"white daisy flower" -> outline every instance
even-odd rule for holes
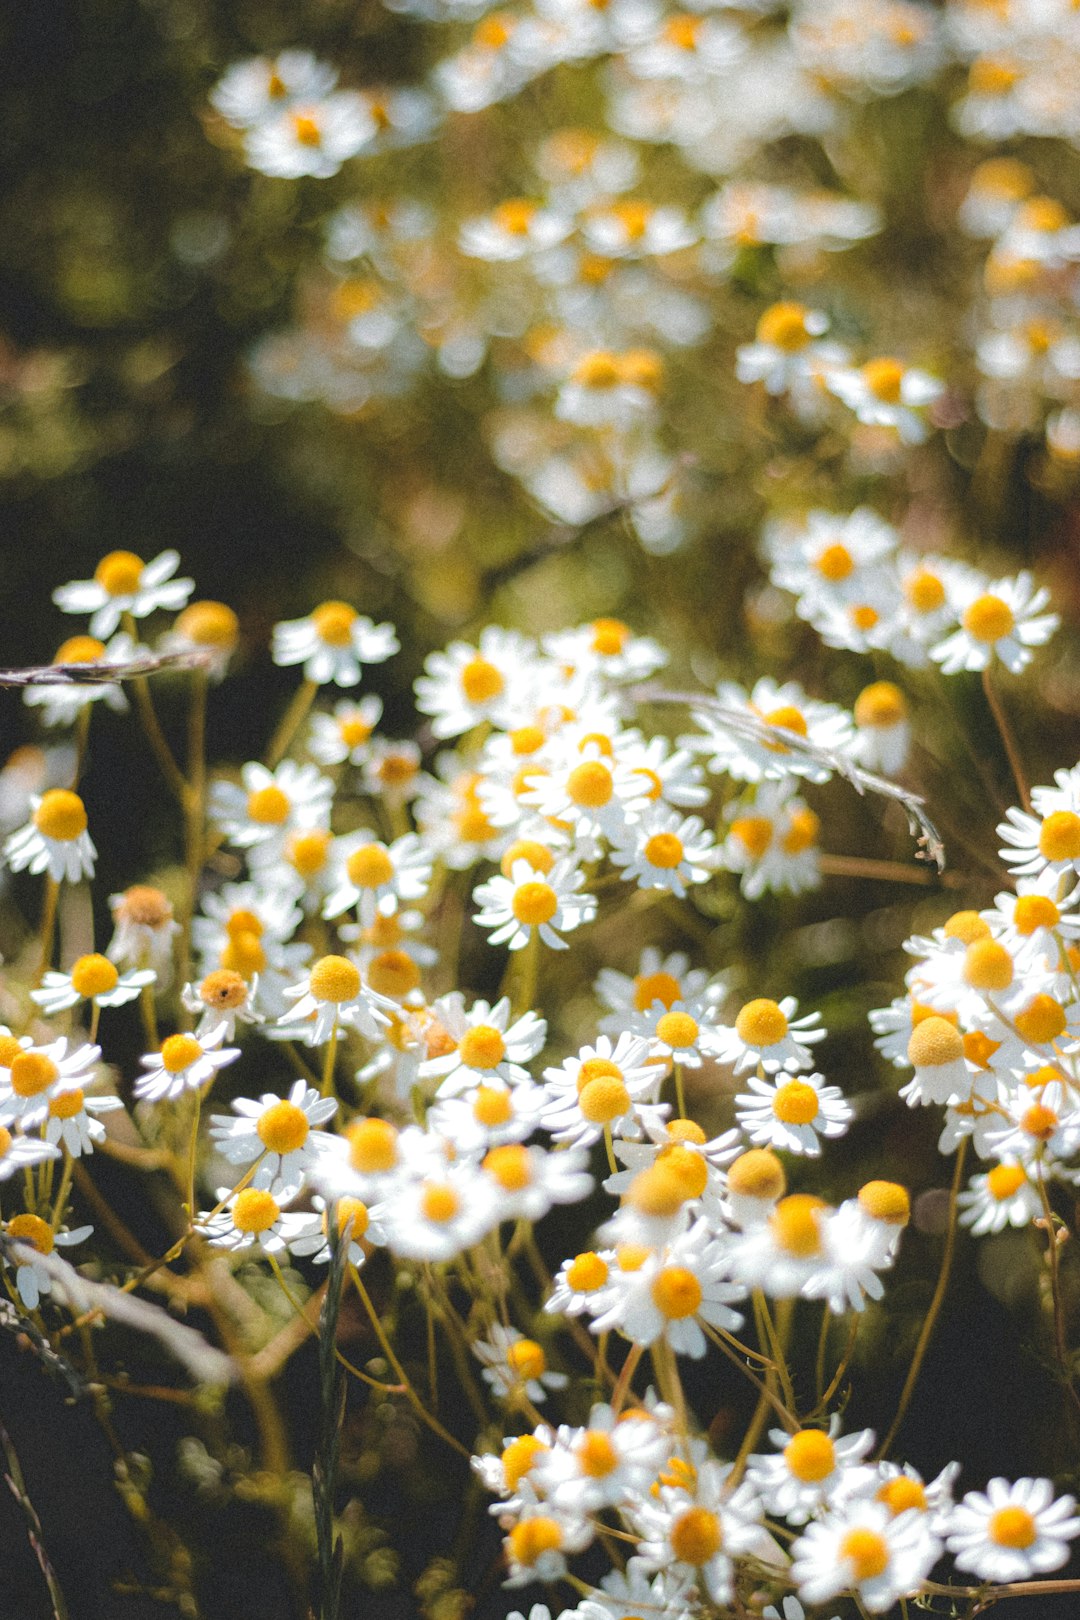
[[[609,1405],[594,1405],[583,1428],[559,1426],[553,1446],[540,1457],[531,1477],[538,1492],[558,1509],[571,1513],[591,1515],[645,1495],[670,1452],[670,1439],[661,1426],[644,1416],[632,1422],[621,1422]]]
[[[24,1047],[11,1054],[0,1068],[0,1123],[7,1125],[17,1121],[24,1131],[46,1120],[52,1100],[62,1092],[93,1084],[94,1069],[101,1057],[101,1049],[94,1045],[84,1044],[69,1051],[67,1037],[61,1037],[52,1043],[38,1047]]]
[[[167,549],[148,564],[130,551],[113,551],[100,560],[92,580],[71,582],[53,591],[53,601],[66,613],[90,614],[89,634],[103,639],[111,636],[126,613],[139,620],[160,608],[175,612],[183,608],[194,588],[194,580],[173,577],[180,562],[179,552]]]
[[[668,662],[668,654],[654,638],[637,635],[622,621],[611,618],[601,618],[575,629],[549,633],[542,638],[543,651],[558,664],[581,676],[598,675],[609,681],[623,682],[645,679]]]
[[[821,1137],[832,1138],[845,1134],[854,1112],[838,1087],[827,1085],[820,1074],[791,1075],[778,1073],[767,1080],[751,1074],[747,1082],[750,1092],[735,1097],[735,1116],[738,1124],[754,1144],[815,1156],[821,1153]]]
[[[239,1097],[231,1102],[234,1116],[211,1115],[210,1134],[216,1149],[231,1165],[245,1165],[261,1160],[252,1182],[256,1187],[264,1187],[279,1196],[287,1190],[298,1191],[319,1154],[324,1151],[333,1137],[315,1128],[333,1118],[338,1106],[335,1097],[323,1097],[302,1079],[293,1084],[286,1099],[266,1092],[258,1100]]]
[[[392,1004],[362,986],[360,968],[350,958],[334,954],[319,958],[302,981],[284,992],[286,998],[294,1003],[293,1007],[277,1021],[283,1039],[299,1038],[311,1046],[322,1045],[330,1039],[336,1027],[346,1025],[354,1028],[368,1040],[377,1041],[388,1022],[387,1013]]]
[[[432,1162],[426,1175],[422,1166],[396,1183],[382,1206],[388,1248],[399,1257],[435,1262],[448,1261],[480,1240],[498,1221],[494,1183],[471,1163],[451,1164]]]
[[[701,1323],[731,1332],[738,1328],[744,1320],[731,1304],[746,1297],[743,1285],[729,1281],[726,1240],[717,1236],[703,1218],[651,1255],[637,1271],[616,1272],[606,1309],[592,1320],[589,1328],[597,1334],[615,1327],[634,1343],[648,1346],[663,1338],[675,1352],[700,1360],[709,1345]]]
[[[595,987],[597,996],[611,1012],[599,1024],[603,1032],[616,1035],[626,1028],[630,1015],[651,1011],[657,1002],[665,1012],[677,1002],[691,1004],[701,997],[703,1007],[710,1006],[722,997],[724,986],[719,980],[711,983],[707,971],[689,968],[689,957],[680,951],[666,956],[654,947],[646,947],[641,956],[637,973],[631,976],[606,968],[599,973]]]
[[[173,943],[181,925],[175,920],[172,904],[161,890],[149,885],[138,884],[108,898],[114,924],[114,932],[106,953],[109,959],[120,966],[140,970],[153,968],[162,984],[168,983],[172,972]]]
[[[1080,936],[1080,919],[1075,909],[1080,899],[1080,887],[1065,893],[1062,876],[1048,869],[1034,877],[1018,878],[1014,892],[1006,890],[995,897],[994,910],[980,913],[993,931],[1014,953],[1018,962],[1046,955],[1052,963],[1059,957],[1062,944],[1067,945]]]
[[[56,788],[31,797],[31,818],[27,824],[9,836],[4,845],[4,857],[12,871],[28,870],[35,875],[46,873],[55,883],[65,879],[70,883],[93,877],[97,852],[87,830],[88,820],[83,800],[77,793],[67,789]]]
[[[517,718],[515,696],[522,674],[530,667],[530,644],[520,634],[489,625],[482,632],[476,649],[463,642],[454,642],[444,651],[432,653],[425,662],[425,673],[415,681],[417,707],[432,718],[432,730],[438,739],[458,736],[485,720],[497,725],[515,725]]]
[[[829,1505],[836,1492],[850,1485],[852,1477],[863,1481],[868,1472],[860,1466],[873,1447],[875,1436],[873,1430],[864,1430],[839,1438],[840,1419],[834,1414],[827,1430],[816,1428],[803,1429],[791,1434],[779,1429],[769,1431],[769,1438],[777,1449],[774,1454],[754,1454],[747,1461],[747,1480],[757,1489],[768,1511],[796,1525],[804,1524],[815,1515],[820,1506]]]
[[[569,857],[556,862],[546,874],[541,877],[527,859],[514,860],[509,877],[496,875],[473,889],[473,899],[479,907],[472,920],[480,927],[490,929],[489,941],[492,945],[507,944],[510,950],[519,950],[527,945],[535,930],[543,944],[556,951],[568,948],[560,933],[571,931],[594,917],[596,909],[595,896],[579,893],[585,881],[584,874]]]
[[[1016,876],[1037,875],[1045,871],[1057,877],[1080,876],[1080,768],[1055,772],[1055,787],[1037,786],[1031,790],[1032,814],[1010,806],[1005,822],[998,825],[996,831],[1009,847],[998,851],[1001,858]]]
[[[883,1503],[855,1501],[810,1524],[792,1547],[792,1575],[804,1600],[816,1605],[851,1589],[870,1613],[882,1613],[893,1608],[899,1599],[917,1590],[940,1555],[942,1547],[918,1514],[903,1514],[894,1518]]]
[[[591,1522],[576,1515],[557,1514],[548,1504],[538,1504],[534,1496],[504,1540],[504,1553],[509,1573],[503,1584],[507,1589],[537,1581],[556,1582],[566,1573],[566,1554],[582,1550],[593,1539],[594,1531]]]
[[[270,176],[291,179],[309,176],[323,180],[337,173],[343,164],[372,142],[376,133],[376,123],[365,100],[358,92],[338,91],[317,99],[297,102],[247,131],[244,156],[251,167]]]
[[[705,735],[689,734],[679,740],[682,747],[710,756],[705,765],[710,771],[726,773],[735,780],[753,783],[795,775],[820,783],[829,779],[832,769],[825,763],[788,746],[780,733],[787,732],[827,751],[849,750],[854,732],[850,717],[836,706],[808,698],[800,685],[792,681],[779,685],[767,677],[760,679],[749,694],[733,683],[720,683],[716,697],[725,706],[766,727],[779,729],[776,742],[727,728],[723,719],[707,711],[694,711],[692,717]]]
[[[78,683],[43,684],[25,687],[23,694],[24,704],[43,709],[41,720],[47,726],[72,726],[86,705],[101,701],[114,711],[123,712],[129,707],[121,686],[118,682],[88,681]],[[53,664],[125,664],[144,651],[126,634],[122,632],[112,637],[108,645],[92,636],[77,636],[64,641],[53,657]]]
[[[317,1221],[308,1213],[287,1213],[268,1189],[250,1186],[230,1196],[229,1189],[218,1189],[218,1197],[226,1206],[216,1213],[197,1216],[195,1226],[211,1245],[235,1252],[257,1246],[266,1254],[279,1254],[288,1249],[294,1239],[308,1234]]]
[[[615,1253],[614,1249],[602,1249],[598,1251],[584,1251],[563,1262],[555,1275],[552,1291],[544,1306],[546,1311],[555,1314],[578,1315],[585,1311],[594,1312],[611,1279]]]
[[[859,421],[869,425],[894,427],[906,444],[919,444],[927,437],[927,427],[919,412],[944,394],[944,385],[940,380],[890,357],[871,359],[860,368],[837,367],[826,375],[826,386],[854,412]]]
[[[219,779],[212,783],[209,798],[209,813],[229,842],[241,849],[252,849],[261,844],[271,845],[266,857],[276,859],[285,836],[294,829],[324,826],[328,824],[334,784],[313,766],[285,760],[272,771],[257,762],[248,762],[241,768],[241,784]]]
[[[511,1086],[500,1083],[473,1085],[458,1095],[438,1096],[428,1111],[427,1120],[428,1128],[453,1143],[461,1155],[484,1153],[491,1147],[525,1140],[536,1131],[547,1100],[545,1089],[525,1079]]]
[[[420,1078],[439,1078],[438,1096],[452,1096],[478,1084],[512,1086],[530,1079],[526,1065],[542,1050],[548,1028],[545,1020],[529,1010],[511,1024],[511,1001],[505,996],[493,1006],[482,1000],[475,1002],[466,1014],[462,992],[454,992],[434,1002],[431,1009],[440,1031],[440,1045],[450,1044],[451,1049],[425,1061],[420,1067]]]
[[[196,1090],[215,1077],[220,1069],[236,1060],[240,1054],[239,1048],[225,1048],[220,1045],[225,1031],[219,1030],[199,1041],[191,1034],[175,1034],[166,1038],[158,1052],[144,1055],[140,1061],[147,1072],[136,1080],[133,1087],[133,1094],[136,1099],[156,1102],[179,1097],[188,1089]]]
[[[877,681],[864,688],[856,699],[853,710],[856,732],[852,750],[854,757],[868,770],[892,777],[899,775],[907,762],[911,741],[911,728],[907,702],[901,689],[893,682]]]
[[[815,1012],[796,1018],[798,1003],[794,997],[786,997],[778,1002],[765,998],[756,998],[744,1004],[737,1016],[733,1027],[714,1026],[710,1032],[709,1051],[721,1061],[731,1064],[737,1074],[760,1066],[770,1073],[779,1070],[794,1072],[811,1067],[814,1060],[811,1046],[824,1039],[827,1033],[820,1025],[820,1015]]]
[[[458,246],[464,255],[496,263],[517,261],[552,247],[563,240],[573,229],[573,220],[528,198],[511,198],[495,207],[489,214],[466,220],[459,230]]]
[[[582,237],[592,251],[606,258],[635,258],[675,253],[694,245],[700,235],[682,210],[671,205],[653,204],[637,198],[622,198],[593,205],[585,214],[582,225]]]
[[[348,762],[355,766],[362,766],[367,760],[373,734],[382,714],[383,705],[380,697],[370,693],[358,701],[344,700],[335,705],[332,713],[317,713],[312,716],[308,741],[309,751],[319,764],[327,766]]]
[[[1023,1478],[1011,1484],[1001,1477],[988,1482],[985,1492],[971,1491],[955,1506],[948,1520],[947,1548],[959,1569],[973,1572],[978,1579],[996,1583],[1026,1581],[1061,1567],[1069,1558],[1068,1542],[1080,1534],[1080,1519],[1075,1516],[1076,1501],[1070,1494],[1055,1500],[1050,1480]]]
[[[712,1054],[713,1025],[707,1019],[709,1009],[697,1003],[687,1004],[677,1001],[666,1009],[654,1002],[651,1009],[628,1020],[632,1033],[649,1038],[653,1057],[665,1060],[661,1072],[666,1073],[668,1062],[694,1068],[701,1067],[703,1056]]]
[[[157,976],[153,969],[130,970],[121,975],[114,963],[100,953],[91,953],[78,959],[67,972],[49,971],[44,974],[41,987],[31,992],[31,999],[39,1005],[48,1018],[77,1005],[83,998],[99,1008],[122,1006],[136,999],[144,987],[155,982]]]
[[[499,1221],[525,1219],[534,1223],[543,1218],[554,1205],[580,1202],[593,1190],[594,1182],[587,1170],[588,1154],[586,1150],[571,1148],[565,1151],[549,1152],[536,1144],[528,1148],[517,1141],[491,1147],[481,1162],[481,1169],[496,1185],[496,1213]]]
[[[654,1103],[665,1070],[652,1061],[649,1041],[625,1033],[614,1043],[606,1036],[598,1036],[595,1046],[585,1046],[561,1065],[543,1070],[548,1102],[540,1123],[557,1140],[586,1146],[600,1139],[606,1128],[631,1134],[638,1131],[642,1108]]]
[[[541,1345],[514,1328],[494,1323],[487,1339],[474,1342],[472,1349],[482,1366],[482,1377],[497,1398],[511,1402],[523,1395],[534,1404],[544,1401],[549,1390],[562,1390],[569,1382],[566,1374],[549,1369],[546,1355]]]
[[[178,616],[171,630],[161,637],[158,647],[162,653],[197,653],[209,679],[216,684],[225,678],[230,660],[239,643],[240,627],[237,615],[226,603],[204,599],[189,604]]]
[[[560,388],[553,408],[557,419],[588,428],[624,430],[632,429],[655,410],[658,392],[663,379],[663,364],[656,351],[592,349],[579,356]]]
[[[5,1182],[20,1170],[33,1166],[47,1159],[60,1158],[60,1149],[50,1141],[13,1134],[4,1126],[0,1126],[0,1183]]]
[[[387,1238],[377,1207],[371,1209],[359,1198],[341,1197],[332,1203],[336,1214],[339,1237],[349,1234],[348,1262],[359,1269],[364,1265],[370,1248],[381,1246]],[[331,1259],[331,1248],[328,1236],[328,1225],[331,1207],[324,1198],[315,1193],[311,1202],[320,1219],[317,1230],[304,1233],[290,1241],[290,1251],[297,1258],[309,1258],[314,1264],[328,1264]]]
[[[715,866],[716,844],[698,816],[682,817],[676,812],[654,807],[639,816],[632,825],[623,824],[612,836],[611,862],[622,869],[625,880],[635,881],[640,888],[665,889],[680,899],[685,898],[687,884],[707,882]]]
[[[792,301],[782,301],[767,308],[758,320],[754,342],[742,345],[736,350],[736,377],[744,383],[763,382],[768,393],[775,396],[781,395],[806,378],[809,371],[808,363],[822,347],[815,341],[827,331],[829,322],[824,314]]]
[[[51,1255],[55,1247],[74,1246],[86,1240],[94,1230],[93,1225],[86,1225],[70,1230],[55,1230],[43,1219],[35,1214],[21,1213],[7,1221],[4,1228],[6,1235],[20,1246],[10,1257],[16,1267],[16,1284],[20,1299],[27,1309],[33,1311],[37,1309],[43,1296],[52,1293],[52,1277],[38,1257]]]
[[[95,1142],[103,1141],[107,1128],[94,1116],[123,1108],[122,1100],[114,1095],[87,1096],[81,1086],[56,1092],[50,1100],[48,1117],[43,1131],[47,1144],[62,1146],[73,1159],[93,1152]]]
[[[226,969],[216,969],[204,977],[199,984],[189,983],[182,989],[181,1000],[187,1010],[200,1016],[194,1033],[201,1041],[221,1028],[223,1040],[235,1039],[237,1023],[252,1025],[261,1022],[261,1015],[253,1006],[259,987],[258,974],[254,975],[250,983],[237,971]]]
[[[761,1506],[755,1491],[745,1482],[732,1491],[726,1483],[732,1466],[709,1460],[697,1469],[692,1495],[681,1489],[662,1485],[657,1502],[645,1497],[634,1510],[633,1519],[641,1538],[637,1553],[644,1571],[662,1570],[694,1581],[718,1605],[729,1605],[733,1595],[733,1559],[749,1553],[767,1564],[779,1565],[782,1557],[776,1544],[760,1522]]]
[[[305,678],[320,685],[329,684],[352,688],[360,682],[362,665],[381,663],[401,649],[393,626],[387,623],[376,625],[344,601],[326,601],[305,618],[278,623],[273,630],[273,661],[280,666],[303,665]],[[372,712],[370,708],[359,715],[362,725]],[[350,748],[365,740],[358,737]],[[379,719],[376,712],[372,724]]]
[[[959,594],[953,605],[960,618],[960,628],[930,650],[930,657],[941,664],[943,672],[950,675],[961,670],[986,671],[996,656],[1012,674],[1020,671],[1032,660],[1031,648],[1045,644],[1061,622],[1057,614],[1043,612],[1051,597],[1045,587],[1035,588],[1031,574],[1023,572],[1013,578],[1002,578],[987,585],[972,583]]]
[[[734,807],[738,812],[731,817],[719,856],[725,868],[740,875],[740,890],[749,899],[756,899],[766,892],[800,892],[818,887],[821,881],[819,840],[821,820],[793,790],[791,779],[761,782],[754,791],[753,802]]]
[[[238,128],[249,128],[259,125],[283,106],[293,102],[317,99],[329,93],[337,82],[337,72],[332,66],[318,61],[311,52],[293,49],[281,52],[275,58],[261,57],[249,58],[231,65],[210,93],[210,102],[227,122]]]
[[[1042,1200],[1036,1187],[1021,1164],[1008,1162],[995,1165],[987,1172],[972,1177],[967,1188],[959,1194],[960,1224],[969,1227],[974,1237],[1001,1231],[1008,1226],[1022,1228],[1030,1224],[1042,1214]]]
[[[378,914],[393,913],[401,902],[419,899],[426,893],[431,878],[432,858],[423,841],[414,833],[405,833],[388,846],[366,828],[333,841],[330,851],[332,878],[322,912],[324,918],[333,919],[356,905],[362,925],[370,926]]]
[[[673,749],[669,740],[661,735],[644,741],[625,734],[622,740],[622,758],[643,779],[649,804],[658,808],[663,805],[684,809],[700,807],[708,802],[710,791],[704,782],[702,769],[685,749]]]

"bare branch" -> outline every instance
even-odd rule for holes
[[[17,669],[0,669],[0,687],[23,688],[33,686],[78,686],[108,684],[143,677],[165,669],[192,669],[210,667],[213,657],[211,653],[198,650],[159,654],[150,654],[125,662],[98,661],[75,663],[61,663]]]

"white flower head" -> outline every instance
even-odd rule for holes
[[[140,1060],[147,1072],[135,1081],[132,1094],[139,1100],[158,1101],[177,1098],[190,1089],[198,1089],[214,1078],[220,1069],[236,1060],[240,1056],[239,1048],[225,1048],[220,1045],[225,1031],[220,1029],[200,1040],[193,1035],[181,1033],[167,1037],[157,1052],[146,1055]]]
[[[580,893],[585,881],[584,874],[569,857],[556,861],[547,874],[540,875],[526,858],[514,860],[509,877],[498,874],[474,888],[473,898],[480,908],[473,918],[477,925],[492,930],[489,936],[491,945],[507,944],[511,950],[518,950],[527,945],[535,930],[543,944],[554,950],[567,949],[567,944],[561,935],[591,920],[596,911],[596,900],[592,895]]]
[[[273,655],[275,663],[282,666],[303,665],[305,678],[320,685],[333,684],[343,687],[354,687],[360,682],[362,665],[381,663],[401,649],[392,624],[377,625],[343,601],[327,601],[316,607],[308,617],[275,625],[273,635]],[[363,725],[370,719],[369,734],[381,711],[381,703],[377,712],[361,709],[358,717]],[[359,737],[353,724],[351,749],[367,739]],[[342,722],[341,736],[346,737],[347,716]]]
[[[27,824],[9,836],[4,845],[4,856],[12,871],[28,870],[35,875],[46,873],[55,883],[66,879],[70,883],[93,877],[97,852],[87,829],[88,820],[84,803],[78,794],[68,789],[56,788],[31,798],[31,818]]]
[[[48,1018],[77,1005],[84,998],[98,1008],[120,1007],[136,999],[144,987],[155,982],[157,976],[153,969],[130,970],[122,974],[109,958],[98,953],[91,953],[78,959],[67,972],[49,971],[44,974],[41,987],[31,992],[31,997],[40,1007]]]
[[[1043,612],[1051,597],[1046,587],[1035,587],[1031,574],[1024,572],[1012,578],[1005,578],[986,584],[973,582],[960,592],[954,606],[961,621],[958,629],[931,649],[930,655],[948,675],[963,670],[985,671],[996,657],[1014,675],[1031,662],[1032,648],[1047,643],[1060,621],[1057,614]]]
[[[90,614],[89,634],[97,638],[111,637],[126,613],[137,619],[145,617],[158,609],[177,611],[183,607],[194,588],[194,580],[173,577],[180,562],[179,552],[167,550],[148,563],[130,551],[113,551],[101,559],[92,580],[77,581],[58,587],[53,594],[53,601],[66,613]]]
[[[955,1506],[947,1522],[947,1547],[959,1569],[973,1572],[978,1579],[996,1583],[1025,1581],[1058,1568],[1069,1560],[1068,1542],[1080,1534],[1080,1519],[1075,1514],[1076,1503],[1071,1494],[1055,1499],[1050,1480],[1026,1478],[1011,1483],[1000,1477],[988,1482],[985,1492],[971,1491]]]

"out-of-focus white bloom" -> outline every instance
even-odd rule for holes
[[[176,612],[183,607],[194,588],[194,580],[173,577],[180,562],[179,552],[166,550],[148,564],[131,551],[117,551],[107,554],[99,563],[92,580],[72,582],[57,588],[53,594],[54,603],[67,613],[90,614],[89,634],[97,638],[111,637],[126,613],[137,619],[145,617],[160,608]]]

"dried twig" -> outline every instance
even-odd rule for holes
[[[338,1230],[336,1204],[330,1208],[327,1230],[331,1259],[319,1326],[320,1425],[312,1471],[312,1487],[319,1565],[319,1595],[318,1620],[339,1620],[344,1544],[340,1535],[335,1536],[335,1489],[346,1397],[344,1372],[336,1352],[337,1327],[352,1230],[343,1235]]]
[[[69,1612],[57,1577],[46,1552],[40,1520],[28,1494],[16,1451],[7,1431],[0,1422],[0,1445],[5,1457],[4,1480],[23,1513],[27,1523],[27,1537],[48,1588],[54,1620],[68,1620]]]
[[[212,654],[198,651],[151,654],[125,662],[100,661],[77,663],[61,663],[17,669],[0,669],[0,687],[23,688],[33,686],[79,686],[107,684],[144,677],[164,669],[192,669],[211,666]]]

